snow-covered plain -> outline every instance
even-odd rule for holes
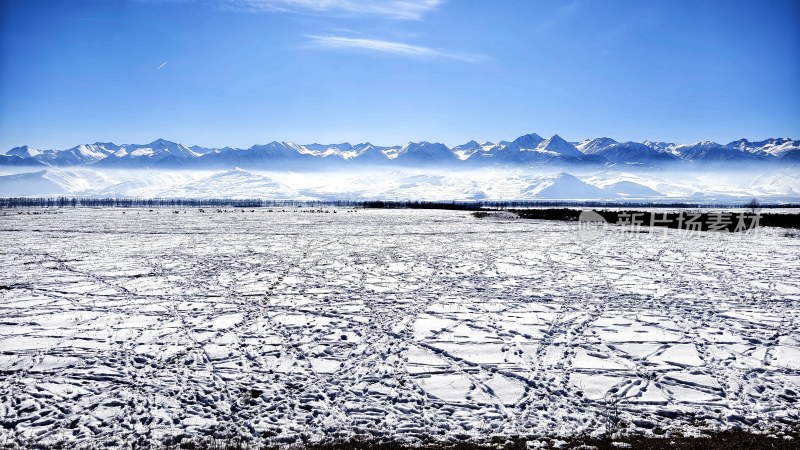
[[[386,200],[469,201],[502,200],[590,200],[721,203],[743,203],[754,197],[766,202],[800,202],[800,169],[795,167],[769,168],[682,170],[637,170],[606,168],[594,170],[561,167],[456,169],[433,168],[370,168],[348,171],[264,171],[238,168],[225,170],[162,170],[148,169],[130,170],[82,168],[50,168],[37,170],[10,168],[0,169],[0,196],[58,196],[167,198],[245,198],[319,200],[343,199],[358,200],[380,199]]]
[[[325,213],[246,211],[63,209],[0,211],[0,440],[75,440],[79,445],[215,433],[293,440],[369,435],[397,438],[485,439],[493,435],[567,435],[615,430],[644,433],[730,428],[774,429],[800,423],[800,239],[780,229],[761,229],[757,235],[704,233],[687,236],[671,229],[658,234],[622,233],[613,227],[585,240],[574,223],[475,218],[466,212],[391,210]]]

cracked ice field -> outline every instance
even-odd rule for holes
[[[607,230],[597,239],[582,239],[574,223],[478,219],[465,212],[405,210],[366,210],[320,214],[258,210],[216,213],[182,210],[59,209],[3,212],[0,224],[0,439],[102,441],[180,434],[232,433],[291,441],[302,436],[313,439],[362,433],[399,438],[429,437],[446,439],[498,435],[556,435],[605,432],[612,407],[622,420],[614,425],[634,432],[739,427],[777,428],[800,422],[800,240],[779,229],[762,229],[757,235],[699,234],[687,237],[672,229],[650,236]]]

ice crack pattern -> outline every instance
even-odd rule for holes
[[[705,233],[688,239],[669,229],[661,240],[610,232],[601,239],[582,240],[574,223],[478,219],[463,211],[366,210],[320,214],[260,210],[242,211],[67,209],[43,211],[3,211],[0,221],[0,439],[90,443],[212,433],[274,438],[282,442],[359,435],[413,439],[425,436],[444,439],[485,438],[492,435],[551,435],[606,431],[612,408],[619,417],[612,426],[646,433],[678,429],[777,427],[799,423],[800,377],[800,241],[775,228],[750,237]]]

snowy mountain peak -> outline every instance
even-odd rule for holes
[[[465,160],[475,153],[481,151],[486,151],[487,149],[483,144],[479,144],[476,140],[472,140],[466,143],[456,146],[451,149],[454,154],[461,160]]]
[[[384,150],[368,142],[364,144],[359,144],[360,149],[354,159],[360,162],[371,163],[378,163],[378,164],[387,162],[390,159]]]
[[[579,157],[583,155],[574,145],[568,142],[556,134],[550,138],[540,143],[535,150],[542,152],[551,152],[570,157]]]
[[[585,154],[593,155],[606,148],[609,146],[619,143],[617,141],[611,138],[605,137],[600,137],[602,138],[588,139],[582,141],[575,147]]]
[[[508,147],[516,147],[520,149],[533,149],[537,147],[540,143],[544,141],[544,138],[535,133],[524,135],[517,138],[515,140],[508,144]]]
[[[42,153],[42,151],[27,145],[16,147],[7,151],[5,155],[10,155],[25,158],[34,158]]]
[[[446,146],[440,143],[431,143],[426,141],[422,141],[417,143],[410,142],[405,146],[398,150],[393,159],[400,161],[436,163],[448,162],[457,159],[456,155]]]
[[[469,142],[453,147],[453,150],[473,150],[481,148],[481,144],[474,140],[470,140]]]
[[[671,150],[673,148],[677,145],[669,142],[665,142],[655,141],[646,140],[641,143],[657,151],[664,153],[672,153]]]

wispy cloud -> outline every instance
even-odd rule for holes
[[[254,11],[270,11],[310,13],[333,13],[353,15],[374,15],[397,19],[415,20],[420,19],[427,13],[437,8],[444,0],[219,0],[224,7]]]
[[[382,53],[409,57],[433,59],[450,59],[470,63],[476,63],[487,59],[482,55],[478,55],[460,54],[427,47],[412,45],[404,43],[373,39],[343,37],[337,36],[317,36],[313,35],[308,37],[314,45],[325,48],[358,49]]]
[[[162,68],[166,66],[167,62],[168,61],[164,61],[161,65],[160,64],[156,70],[157,70],[157,71],[162,69]]]
[[[574,0],[574,1],[562,4],[554,10],[554,12],[538,22],[538,23],[532,28],[539,33],[545,33],[549,32],[570,19],[572,17],[579,12],[582,6],[582,2],[579,0]]]

